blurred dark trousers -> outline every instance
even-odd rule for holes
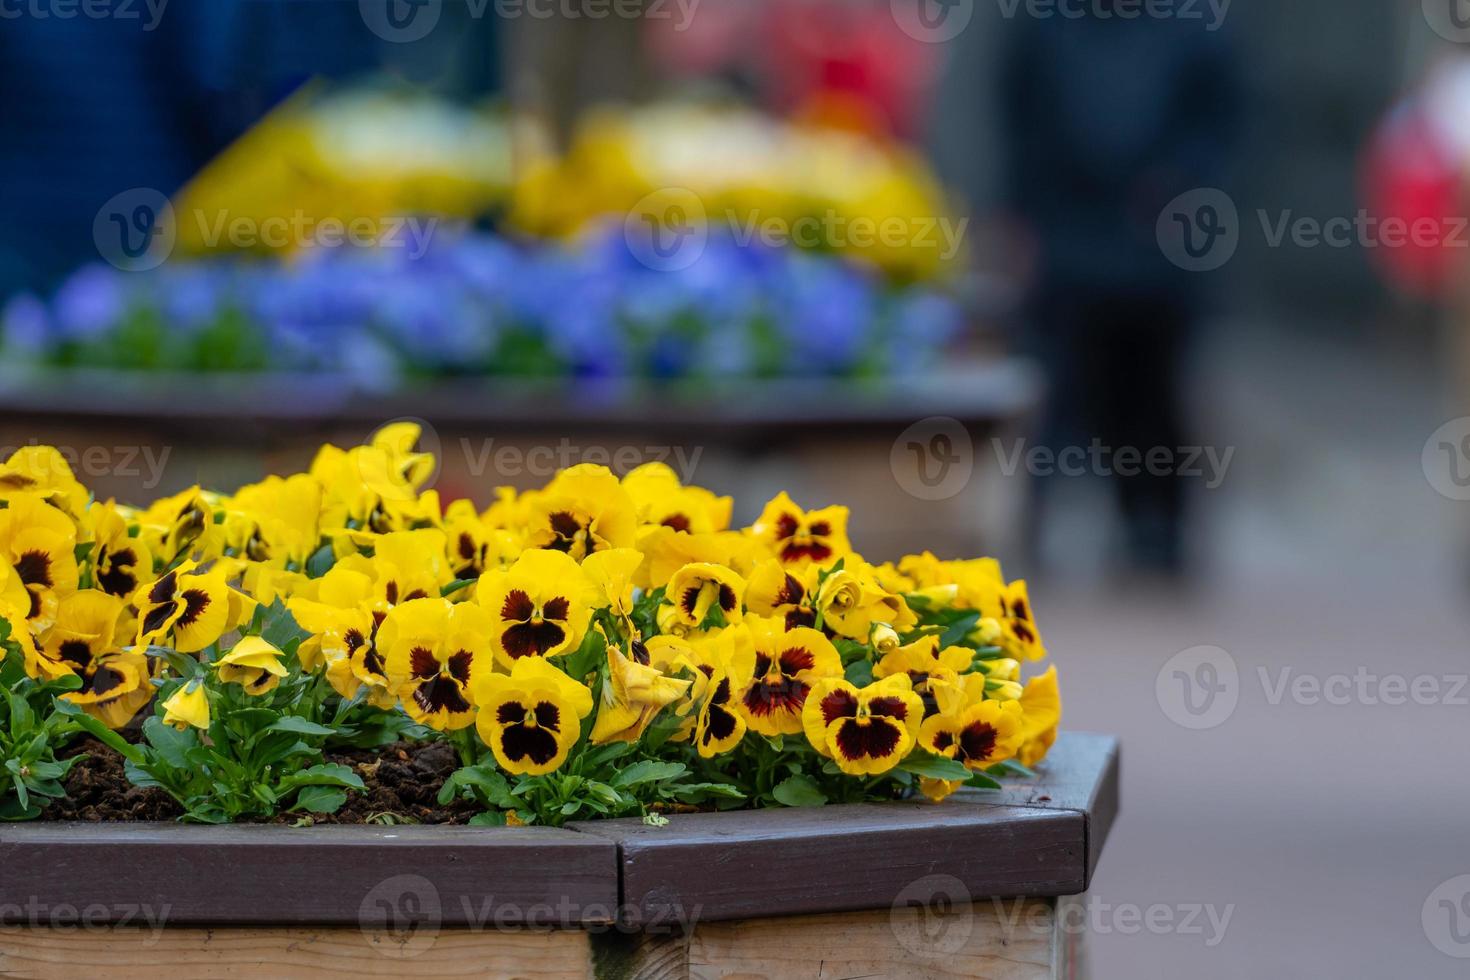
[[[1076,476],[1079,465],[1114,489],[1123,520],[1129,556],[1135,563],[1163,573],[1180,571],[1185,500],[1181,478],[1156,459],[1153,471],[1146,464],[1151,449],[1168,449],[1172,468],[1186,439],[1181,392],[1184,355],[1193,314],[1189,302],[1168,292],[1127,292],[1075,286],[1050,290],[1035,306],[1038,349],[1051,388],[1039,442],[1057,454],[1056,475],[1037,479],[1033,516],[1041,520],[1050,483],[1061,477]]]

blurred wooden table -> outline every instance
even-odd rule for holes
[[[275,374],[166,374],[76,370],[37,372],[0,366],[0,451],[35,442],[67,449],[80,478],[100,496],[139,503],[195,483],[226,490],[269,473],[304,469],[321,443],[357,444],[385,421],[410,418],[426,423],[425,445],[442,459],[436,484],[446,500],[466,495],[484,504],[494,486],[538,487],[560,466],[583,461],[602,462],[621,472],[655,458],[670,463],[684,478],[736,496],[736,522],[750,521],[765,500],[784,488],[807,507],[842,501],[854,508],[853,536],[858,547],[876,558],[927,547],[956,556],[969,553],[1015,522],[996,511],[1011,511],[1020,481],[997,477],[997,439],[1019,434],[1041,399],[1039,374],[1023,360],[965,360],[930,376],[890,380],[786,379],[650,383],[615,380],[536,382],[491,378],[444,378],[375,393],[340,376]],[[928,465],[922,446],[935,439],[968,474],[951,494],[947,485],[931,493],[909,469]]]

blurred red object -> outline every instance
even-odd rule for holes
[[[888,3],[869,0],[703,0],[699,15],[679,30],[650,20],[650,48],[656,61],[673,74],[686,76],[732,73],[748,77],[760,93],[766,108],[828,125],[911,138],[920,133],[941,60],[940,47],[911,38],[898,26]]]
[[[1464,187],[1465,149],[1435,117],[1431,100],[1417,94],[1396,105],[1372,137],[1363,162],[1363,191],[1368,214],[1377,221],[1376,246],[1366,250],[1396,288],[1425,298],[1446,299],[1461,267],[1470,233],[1467,229]]]

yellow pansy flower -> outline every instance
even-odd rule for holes
[[[511,774],[538,775],[560,768],[580,736],[580,723],[593,709],[592,695],[586,686],[566,676],[559,668],[538,657],[526,657],[516,661],[508,674],[482,672],[474,678],[474,697],[481,707],[477,720],[478,733],[502,768]]]
[[[174,649],[186,653],[202,650],[250,618],[255,608],[254,602],[228,586],[223,569],[215,568],[205,572],[196,572],[196,563],[190,560],[137,590],[132,600],[139,613],[136,645],[160,644],[167,638]]]
[[[560,472],[529,504],[527,543],[529,547],[560,551],[579,561],[596,551],[634,546],[637,528],[636,510],[632,501],[615,476],[605,467],[594,464],[580,464]]]
[[[216,672],[222,682],[239,684],[249,695],[258,696],[268,693],[277,687],[281,678],[288,674],[287,668],[281,663],[282,651],[260,636],[249,636],[243,638],[226,654],[215,663]]]
[[[74,520],[80,520],[86,509],[90,495],[84,486],[78,481],[65,457],[55,448],[50,446],[27,446],[17,449],[0,467],[0,500],[8,500],[17,495],[28,494],[36,496]]]
[[[601,701],[590,737],[594,745],[617,741],[635,742],[660,711],[683,696],[690,686],[690,682],[665,676],[660,668],[628,658],[613,642],[607,645],[608,682],[603,685]]]
[[[761,515],[748,531],[763,543],[786,565],[809,562],[826,567],[852,552],[847,535],[848,508],[844,506],[831,506],[808,512],[799,507],[784,491],[766,505]]]
[[[140,582],[153,577],[153,559],[141,537],[130,536],[127,523],[114,501],[94,503],[87,509],[85,525],[89,530],[93,545],[87,559],[92,571],[92,581],[97,588],[111,595],[126,599],[132,596]]]
[[[739,693],[738,704],[750,727],[760,733],[770,736],[799,734],[802,730],[802,710],[812,686],[825,678],[842,676],[841,657],[826,636],[815,629],[800,627],[787,631],[781,621],[748,617],[755,654],[751,681]]]
[[[819,754],[831,758],[845,774],[870,776],[884,773],[898,765],[914,746],[923,714],[921,701],[912,691],[907,676],[900,674],[876,681],[861,690],[843,678],[828,678],[815,684],[802,709],[802,725],[808,740]]]
[[[125,725],[152,696],[146,657],[133,649],[124,649],[123,621],[124,602],[116,597],[97,590],[84,590],[69,595],[60,602],[56,623],[41,640],[41,654],[51,663],[67,669],[83,680],[81,688],[61,695],[65,699],[79,705],[88,713],[113,729]]]
[[[535,549],[523,552],[508,570],[485,573],[476,586],[476,600],[488,613],[491,619],[489,639],[497,657],[507,666],[527,656],[549,657],[575,649],[582,641],[597,593],[597,588],[590,576],[569,555],[556,551]]]
[[[0,511],[0,561],[8,565],[14,577],[7,583],[0,583],[7,598],[13,599],[16,578],[27,594],[25,605],[27,617],[36,632],[45,631],[54,621],[59,600],[78,588],[79,571],[76,559],[77,527],[69,517],[36,494],[14,494],[9,498],[7,507]]]
[[[742,603],[746,585],[744,579],[726,567],[713,563],[692,563],[684,566],[671,577],[666,587],[666,600],[674,609],[676,619],[689,629],[701,628],[711,611],[717,609],[727,625],[739,622],[742,616]]]
[[[210,706],[207,692],[201,680],[195,679],[182,684],[163,704],[165,712],[162,722],[184,731],[190,726],[207,731],[211,722]]]
[[[701,487],[682,485],[672,468],[661,462],[650,462],[633,469],[622,479],[622,485],[633,501],[641,524],[658,526],[685,533],[709,533],[728,529],[733,504],[731,496],[720,497]]]
[[[1016,754],[1021,764],[1029,767],[1041,762],[1055,741],[1061,717],[1061,704],[1058,687],[1056,667],[1052,666],[1044,673],[1027,682],[1018,700],[1024,716],[1021,744]]]
[[[379,634],[391,690],[398,695],[406,712],[416,721],[442,731],[462,729],[474,722],[475,710],[469,689],[474,672],[490,670],[490,615],[473,603],[454,604],[443,598],[415,599],[394,607],[385,618]]]
[[[643,562],[643,555],[635,549],[620,548],[599,552],[590,556],[583,561],[581,567],[596,586],[599,597],[594,604],[599,607],[606,607],[615,616],[626,619],[633,611],[635,581],[639,568]]]
[[[1022,709],[1016,701],[983,700],[952,714],[937,714],[924,720],[919,735],[919,743],[929,751],[961,762],[973,770],[980,771],[1014,757],[1022,743],[1024,722]]]

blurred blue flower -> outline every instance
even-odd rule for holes
[[[68,278],[48,305],[32,296],[15,297],[3,310],[6,348],[45,356],[67,341],[99,337],[120,326],[131,305],[152,309],[166,328],[189,334],[215,322],[225,310],[234,310],[256,327],[276,369],[338,372],[375,391],[392,385],[406,373],[494,372],[498,364],[515,364],[514,370],[559,370],[573,377],[735,377],[771,372],[792,376],[837,375],[872,369],[906,373],[929,368],[963,326],[958,304],[934,290],[886,287],[872,271],[837,257],[737,242],[732,235],[713,233],[694,262],[677,270],[651,270],[632,253],[620,226],[595,229],[571,245],[527,244],[484,233],[437,233],[422,256],[403,249],[327,248],[281,261],[244,258],[173,262],[151,273],[127,276],[107,266],[89,265]]]

